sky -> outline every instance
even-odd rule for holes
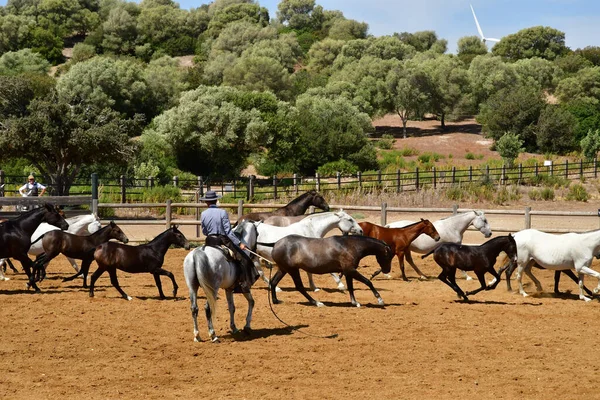
[[[369,23],[369,33],[376,36],[387,35],[397,32],[413,32],[425,30],[434,30],[440,38],[448,40],[448,48],[451,53],[456,52],[457,41],[460,37],[478,34],[469,4],[473,5],[484,34],[489,37],[500,38],[526,28],[540,25],[553,27],[565,33],[566,45],[573,49],[589,46],[600,46],[600,0],[594,0],[367,0],[316,0],[325,10],[341,10],[347,18]],[[276,17],[277,6],[281,0],[258,0],[259,4],[269,9],[272,18]],[[204,0],[179,0],[180,7],[190,9],[211,2]],[[0,5],[5,5],[7,0],[0,0]],[[491,48],[493,43],[487,42]]]

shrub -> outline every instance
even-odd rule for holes
[[[321,176],[335,176],[337,172],[347,175],[352,174],[356,174],[358,171],[358,167],[354,164],[344,159],[336,161],[327,163],[319,167],[317,171]]]
[[[513,167],[515,161],[518,157],[520,153],[524,151],[523,144],[524,142],[520,138],[518,134],[508,132],[501,136],[496,143],[496,148],[499,154],[502,158],[505,164],[509,167]]]
[[[409,157],[410,156],[414,156],[419,154],[418,150],[417,150],[413,148],[403,148],[399,150],[401,156]]]
[[[465,155],[465,159],[469,160],[473,160],[475,159],[475,155],[473,153],[469,152]]]
[[[384,134],[378,142],[377,140],[376,146],[382,149],[392,149],[394,145],[395,141],[394,136],[389,134]]]
[[[538,201],[542,199],[542,197],[541,192],[536,189],[532,189],[534,190],[529,191],[528,196],[531,200]]]
[[[446,190],[446,197],[448,200],[457,201],[461,201],[465,196],[465,194],[461,187],[457,186],[452,186]]]
[[[541,198],[546,201],[549,201],[554,200],[555,196],[554,190],[551,188],[543,188],[541,191]]]
[[[566,200],[573,201],[578,201],[585,202],[589,199],[589,195],[587,191],[583,185],[579,184],[575,184],[571,186],[570,186],[568,192],[566,196]]]
[[[389,168],[398,169],[407,169],[407,162],[403,157],[400,151],[387,151],[381,153],[381,158],[378,162],[381,169],[385,170]]]

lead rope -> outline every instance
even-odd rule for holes
[[[263,258],[266,262],[270,270],[269,276],[268,295],[269,306],[273,314],[276,318],[278,320],[292,331],[298,332],[307,336],[323,339],[333,339],[338,337],[338,333],[330,334],[332,335],[323,336],[312,334],[304,331],[299,328],[294,327],[289,324],[281,319],[276,313],[273,307],[271,297],[271,286],[272,274],[273,266],[271,262]]]

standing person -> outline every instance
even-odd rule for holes
[[[218,208],[217,201],[220,196],[214,190],[209,190],[204,197],[199,199],[207,204],[208,209],[201,213],[201,219],[202,231],[206,237],[206,244],[210,246],[218,245],[222,244],[241,256],[241,260],[237,261],[240,272],[239,286],[243,292],[248,292],[253,284],[259,276],[251,259],[245,251],[246,245],[233,234],[228,214],[225,210]]]
[[[35,177],[32,175],[28,175],[28,182],[23,185],[23,186],[19,188],[19,192],[23,197],[27,197],[34,196],[32,197],[42,196],[46,190],[46,186],[43,185],[35,181]]]

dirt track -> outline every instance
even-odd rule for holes
[[[270,312],[264,283],[259,282],[255,291],[256,306],[251,337],[229,335],[228,318],[224,297],[220,300],[216,328],[222,343],[193,343],[188,293],[182,274],[182,263],[186,250],[169,250],[165,267],[175,273],[180,289],[177,300],[160,301],[151,275],[118,274],[122,286],[135,300],[128,302],[119,298],[106,275],[99,279],[94,300],[76,284],[63,284],[60,279],[73,271],[61,255],[49,268],[49,278],[42,284],[43,294],[26,293],[24,275],[7,274],[13,279],[0,283],[1,318],[4,338],[0,354],[0,395],[1,399],[84,398],[251,398],[459,398],[597,398],[597,350],[590,338],[596,338],[600,306],[597,300],[587,304],[571,294],[556,298],[550,295],[552,280],[550,272],[536,271],[548,292],[528,299],[507,292],[503,281],[496,291],[478,293],[470,304],[458,302],[452,290],[434,278],[426,282],[377,279],[375,283],[385,301],[385,308],[378,307],[370,291],[357,283],[357,299],[364,307],[351,308],[348,295],[337,291],[329,276],[317,280],[325,289],[314,296],[327,304],[326,308],[309,307],[287,277],[282,282],[284,303],[273,307],[283,320],[312,335],[339,335],[334,339],[321,339],[299,333],[290,333]],[[243,326],[247,302],[236,294],[238,328]],[[419,262],[431,277],[439,273],[431,259]],[[475,289],[476,282],[458,280],[463,289]],[[207,340],[206,324],[200,313],[201,336]],[[370,266],[361,270],[366,275],[374,271],[373,260],[365,259]],[[564,281],[561,288],[576,291],[575,283]],[[170,282],[164,280],[165,293],[170,293]],[[398,277],[398,267],[394,261],[393,276]],[[409,268],[408,277],[416,277]]]

